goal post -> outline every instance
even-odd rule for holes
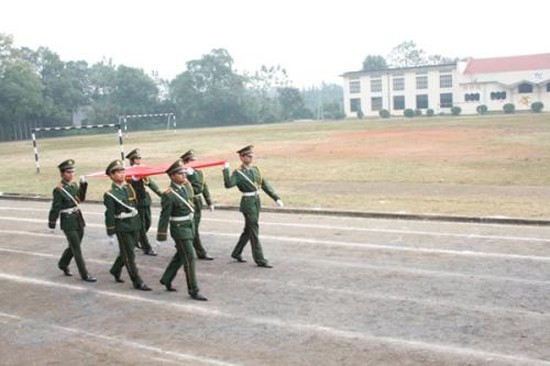
[[[40,172],[40,165],[36,133],[44,131],[57,131],[80,130],[94,129],[109,128],[117,128],[118,132],[118,138],[121,156],[121,160],[124,161],[124,150],[121,123],[114,124],[102,124],[82,126],[48,127],[31,128],[31,134],[33,145],[35,159],[36,169],[36,173],[39,174]]]

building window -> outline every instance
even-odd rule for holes
[[[531,84],[527,83],[522,83],[518,85],[518,93],[532,93],[533,91],[533,87]]]
[[[493,100],[505,100],[507,96],[507,93],[504,91],[500,91],[502,92],[491,92],[490,95],[490,99]]]
[[[547,83],[546,86],[546,91],[549,92],[550,92],[550,83]]]
[[[467,102],[479,101],[480,99],[480,94],[478,93],[468,93],[464,95],[464,100]]]
[[[440,107],[443,108],[451,108],[453,105],[453,94],[451,93],[441,93],[440,96]]]
[[[360,93],[361,91],[361,85],[360,80],[351,80],[349,84],[349,92],[352,93]]]
[[[422,95],[416,95],[416,108],[419,109],[427,109],[428,107],[428,95],[424,94]]]
[[[426,76],[417,76],[416,79],[416,89],[428,89],[428,77]]]
[[[403,96],[394,96],[393,99],[393,109],[396,110],[401,110],[405,109],[405,97]]]
[[[371,93],[372,92],[381,92],[382,90],[382,80],[380,79],[371,79],[370,84]]]
[[[382,109],[382,97],[372,97],[371,100],[371,110],[374,111],[378,111]]]
[[[350,100],[350,111],[353,112],[358,112],[360,109],[361,111],[361,99],[359,98],[353,98],[351,99]]]
[[[440,88],[451,88],[452,86],[452,74],[444,74],[440,75]]]
[[[393,90],[396,91],[400,91],[405,89],[405,79],[402,77],[398,77],[400,78],[393,78]]]

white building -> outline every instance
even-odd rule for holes
[[[544,103],[546,109],[550,109],[550,54],[478,59],[470,59],[451,64],[400,68],[393,68],[375,72],[356,71],[344,73],[344,103],[346,117],[355,117],[360,109],[365,116],[378,116],[379,110],[386,109],[393,115],[402,116],[405,108],[420,109],[424,115],[427,109],[433,109],[434,113],[449,113],[452,106],[460,106],[463,114],[476,114],[477,105],[486,105],[489,111],[502,112],[503,104],[514,103],[516,110],[529,110],[532,103],[538,101]]]

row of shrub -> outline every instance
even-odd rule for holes
[[[406,117],[411,118],[424,115],[421,109],[414,109],[408,108],[403,111],[403,115]],[[531,104],[531,111],[535,113],[539,113],[543,110],[544,106],[543,102],[538,101]],[[515,105],[512,103],[507,103],[503,105],[503,110],[505,114],[510,114],[515,112]],[[485,105],[480,105],[476,108],[477,114],[483,115],[488,112],[488,107]],[[386,109],[379,110],[379,116],[382,118],[390,118],[391,116],[390,112]],[[457,116],[461,114],[462,110],[459,106],[455,106],[451,108],[451,115]],[[427,109],[425,115],[430,117],[435,115],[434,109]]]

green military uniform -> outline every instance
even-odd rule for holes
[[[201,214],[203,207],[203,203],[202,196],[209,207],[212,207],[212,199],[206,181],[204,172],[200,170],[195,170],[192,174],[188,175],[187,178],[193,187],[194,199],[193,199],[195,210],[194,216],[195,226],[195,233],[193,241],[193,246],[199,259],[214,259],[207,255],[207,253],[202,244],[199,231],[199,228],[201,220]],[[180,157],[185,164],[195,159],[195,154],[193,150],[190,150]]]
[[[239,261],[243,261],[241,257],[242,252],[249,239],[251,243],[253,257],[256,264],[260,266],[267,266],[268,262],[264,257],[259,237],[259,217],[261,209],[261,205],[259,191],[261,189],[276,201],[280,199],[266,179],[262,177],[262,175],[258,167],[254,166],[245,166],[244,164],[230,174],[229,168],[224,168],[223,173],[225,187],[230,188],[236,186],[242,194],[240,205],[240,211],[243,213],[245,221],[245,227],[233,251],[231,256]],[[252,153],[252,146],[248,146],[236,152],[240,154],[245,154]]]
[[[134,249],[137,243],[138,234],[141,227],[140,221],[137,209],[135,208],[137,199],[136,194],[131,185],[125,184],[119,185],[113,182],[110,189],[105,192],[104,197],[104,204],[106,208],[105,215],[105,223],[108,236],[116,235],[118,241],[120,252],[109,272],[115,277],[117,282],[123,282],[120,278],[122,269],[125,265],[135,288],[143,290],[150,290],[144,283],[140,276],[135,261]],[[122,161],[116,159],[106,169],[107,176],[116,170],[124,169]]]
[[[161,212],[158,224],[157,236],[157,240],[161,242],[167,240],[167,234],[168,226],[170,226],[170,234],[175,242],[177,252],[176,253],[167,267],[160,281],[169,290],[173,290],[172,283],[179,268],[183,265],[186,276],[187,286],[188,292],[192,298],[199,300],[207,300],[199,294],[199,288],[197,284],[195,268],[195,261],[192,242],[194,237],[195,231],[193,216],[195,210],[193,206],[193,188],[189,183],[180,185],[172,181],[169,187],[161,196]],[[184,170],[183,164],[180,160],[172,165],[166,172],[170,175]]]
[[[138,242],[141,246],[141,248],[145,254],[155,255],[154,251],[147,237],[147,233],[151,226],[151,198],[145,187],[147,187],[157,194],[160,198],[161,191],[153,180],[148,177],[139,178],[133,177],[128,177],[126,180],[133,188],[136,193],[137,201],[137,207],[141,225],[138,236]],[[131,163],[133,166],[133,160],[141,157],[139,149],[133,149],[126,157]]]
[[[84,233],[85,222],[78,203],[85,201],[87,186],[87,182],[82,182],[79,184],[62,179],[53,191],[53,200],[49,213],[48,228],[55,229],[57,220],[60,216],[60,226],[64,233],[68,242],[68,246],[64,251],[58,263],[58,267],[67,275],[71,275],[68,267],[73,257],[74,257],[81,278],[91,282],[96,281],[88,273],[81,251],[81,243]],[[65,171],[74,170],[75,162],[71,158],[61,163],[58,167],[61,173]]]

